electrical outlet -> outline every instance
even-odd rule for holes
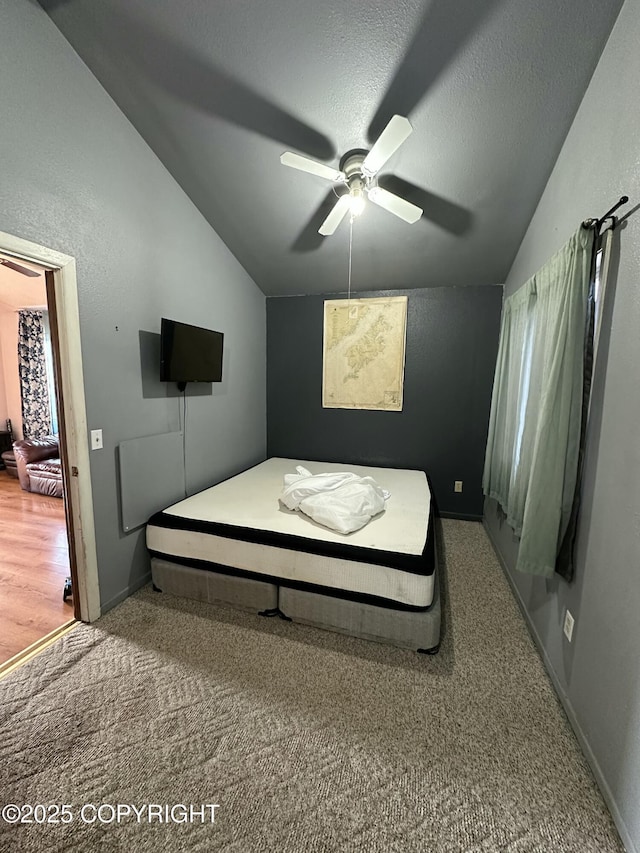
[[[91,450],[103,449],[103,437],[101,428],[95,430],[91,430]]]
[[[455,481],[454,482],[454,492],[458,493],[462,493],[463,489],[463,481],[457,480]]]
[[[566,637],[569,642],[573,641],[572,640],[572,635],[574,627],[575,622],[574,618],[567,608],[565,615],[564,625],[563,630]]]

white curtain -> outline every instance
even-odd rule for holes
[[[491,411],[483,484],[484,493],[498,501],[520,540],[517,570],[550,577],[554,572],[559,547],[567,528],[576,489],[582,416],[584,347],[591,273],[593,231],[580,228],[561,250],[517,292],[505,300]]]

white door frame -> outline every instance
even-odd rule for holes
[[[78,598],[80,618],[87,622],[95,621],[101,614],[88,442],[81,345],[75,258],[0,231],[0,250],[15,257],[38,264],[52,271],[58,322],[59,356],[65,429],[65,440],[67,459],[72,476],[68,477],[71,493],[69,497],[70,517],[74,535],[69,537],[75,551],[78,587],[73,589],[73,596]]]

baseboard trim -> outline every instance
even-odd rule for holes
[[[144,576],[124,589],[109,600],[101,605],[101,616],[125,600],[141,588],[151,581],[151,571],[149,570]]]
[[[487,523],[483,517],[483,525],[502,569],[520,609],[528,629],[562,706],[609,810],[627,853],[640,853],[630,836],[605,777],[585,735],[579,723],[572,705],[557,675],[534,624],[531,619],[519,591],[512,580],[505,561]]]
[[[483,522],[483,516],[474,514],[465,514],[439,510],[438,515],[442,518],[470,521]]]

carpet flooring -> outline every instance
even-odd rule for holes
[[[1,851],[226,851],[230,853],[332,851],[379,853],[506,851],[510,853],[607,853],[623,849],[609,814],[534,647],[481,524],[443,520],[441,545],[444,627],[441,651],[435,658],[310,628],[143,590],[91,625],[82,625],[0,682],[0,805],[42,804],[46,809],[8,811],[0,825]],[[202,812],[182,810],[179,805],[207,806]],[[17,813],[35,822],[11,824]]]

